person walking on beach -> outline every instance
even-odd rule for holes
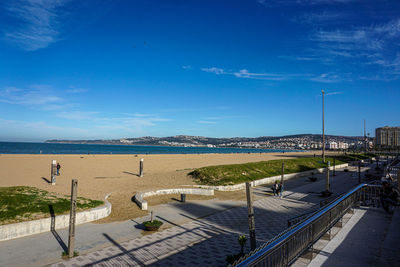
[[[57,171],[57,176],[61,175],[60,174],[60,170],[61,166],[58,162],[56,167]]]

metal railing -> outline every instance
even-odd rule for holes
[[[287,266],[294,262],[297,258],[309,248],[323,235],[342,218],[342,216],[352,208],[362,203],[376,205],[381,191],[381,186],[377,185],[360,184],[356,187],[304,220],[291,227],[249,254],[235,262],[232,266],[268,266],[272,267],[279,266]]]
[[[288,219],[288,227],[290,227],[300,222],[301,221],[306,219],[311,216],[315,213],[317,212],[323,207],[329,204],[344,194],[339,194],[341,195],[336,195],[328,197],[320,202],[319,204],[319,208],[313,210]]]

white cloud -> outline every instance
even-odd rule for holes
[[[340,77],[339,76],[339,75],[332,73],[324,73],[315,77],[311,77],[309,80],[317,82],[326,83],[334,83],[344,81],[344,79]]]
[[[41,85],[35,85],[37,86],[32,86],[28,89],[23,89],[12,87],[7,87],[0,91],[0,102],[11,104],[23,105],[32,106],[40,106],[51,105],[56,103],[60,103],[63,99],[62,98],[51,93],[47,86]]]
[[[238,71],[226,71],[223,69],[215,67],[210,67],[212,68],[202,68],[201,70],[206,72],[213,73],[217,75],[230,75],[238,78],[253,79],[260,80],[264,80],[279,81],[292,79],[296,78],[310,76],[307,74],[288,74],[268,73],[262,72],[258,73],[254,72],[250,72],[246,69],[242,69]]]
[[[72,120],[86,120],[93,119],[95,114],[98,114],[98,112],[92,112],[74,111],[69,111],[67,112],[61,112],[57,114],[58,117],[67,119]]]
[[[65,91],[66,92],[71,94],[75,94],[84,93],[88,91],[88,90],[84,88],[72,88]]]
[[[297,16],[296,16],[291,20],[294,22],[306,23],[315,25],[316,24],[338,24],[343,23],[343,20],[350,17],[348,14],[344,13],[340,13],[330,12],[325,10],[325,11],[318,13],[307,13]]]
[[[214,121],[210,121],[200,120],[201,121],[197,121],[197,123],[204,124],[216,124],[218,123]]]
[[[327,96],[332,95],[336,95],[343,94],[343,92],[336,91],[338,92],[331,92],[324,94]]]
[[[191,65],[185,65],[181,67],[184,69],[191,69],[192,68]]]
[[[318,5],[329,4],[333,4],[344,3],[342,4],[353,2],[362,1],[360,0],[257,0],[258,3],[267,7],[283,5]]]
[[[32,51],[47,47],[50,44],[58,40],[59,33],[59,29],[61,26],[59,19],[60,8],[71,0],[15,0],[13,1],[8,1],[4,5],[9,14],[19,20],[20,23],[13,27],[8,27],[5,31],[5,38],[10,41],[15,43],[23,49],[28,51]]]
[[[224,69],[219,68],[215,67],[211,67],[209,68],[202,68],[201,70],[206,72],[213,73],[218,74],[216,75],[224,74],[225,74],[225,73]]]
[[[252,73],[245,69],[243,69],[238,72],[234,72],[233,75],[239,78],[257,79],[264,80],[285,80],[289,79],[294,75],[286,74],[281,74],[261,73]]]

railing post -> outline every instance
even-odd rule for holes
[[[69,230],[68,247],[68,257],[71,258],[74,256],[75,233],[76,212],[77,202],[77,187],[78,183],[77,179],[72,179],[71,189],[71,193],[70,214]]]
[[[400,192],[400,169],[398,169],[397,174],[397,179],[398,189]]]
[[[333,176],[336,176],[335,171],[335,165],[336,167],[335,160],[335,156],[333,159]]]
[[[254,250],[256,247],[255,225],[254,218],[254,213],[252,201],[252,191],[251,186],[249,182],[246,182],[246,194],[247,198],[248,216],[249,226],[250,244],[251,250]]]

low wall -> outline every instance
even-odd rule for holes
[[[64,215],[59,215],[52,218],[48,218],[12,224],[0,225],[0,241],[8,240],[31,235],[40,233],[45,232],[51,231],[51,225],[53,219],[55,225],[54,229],[60,229],[65,228],[69,226],[69,213]],[[107,217],[111,212],[112,205],[108,202],[107,198],[111,195],[109,193],[105,198],[105,205],[91,209],[86,211],[78,212],[76,215],[76,225],[85,223],[101,219]]]
[[[143,198],[156,195],[173,194],[187,194],[204,195],[209,196],[214,195],[214,190],[212,189],[208,189],[186,188],[181,188],[179,189],[163,189],[155,191],[141,192],[135,194],[134,199],[135,201],[139,206],[142,210],[147,210],[148,206],[147,201]]]
[[[216,186],[198,185],[194,185],[194,187],[201,188],[218,190],[219,191],[234,191],[238,190],[245,189],[245,183],[240,184],[224,186]],[[250,182],[252,187],[266,184],[271,184],[275,182],[276,180],[280,180],[281,179],[281,175],[277,175],[279,176],[275,176],[264,178]],[[321,173],[326,169],[324,168],[321,168],[312,170],[308,171],[302,172],[297,173],[287,174],[284,175],[284,179],[286,180],[297,177],[309,176],[312,172],[317,173]],[[348,166],[347,162],[346,164],[336,165],[335,169],[348,167]],[[331,166],[329,170],[333,170],[333,166]]]

